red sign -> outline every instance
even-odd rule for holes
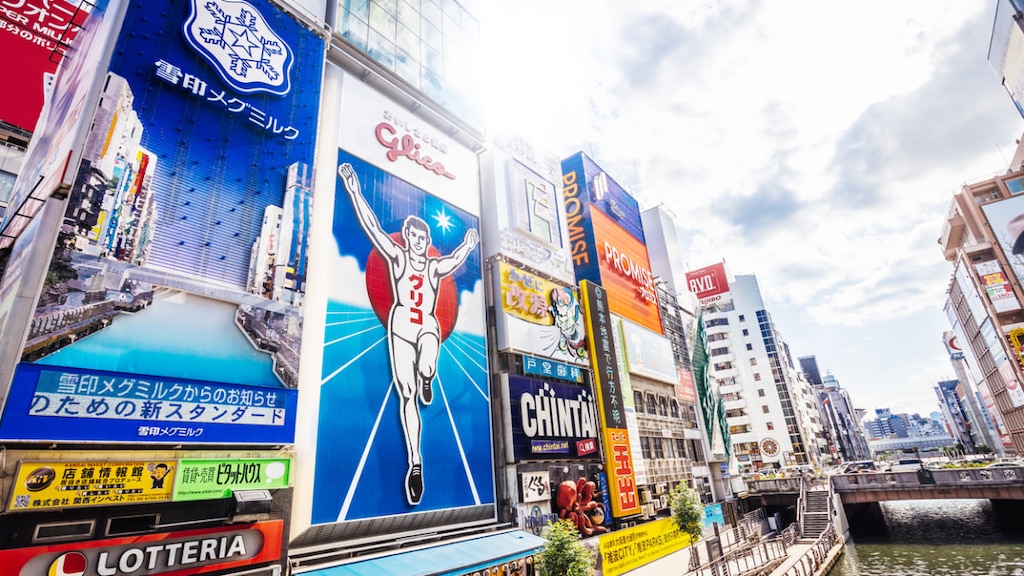
[[[280,560],[283,537],[283,519],[226,527],[154,534],[0,551],[0,563],[6,576],[116,576],[173,574],[177,576],[185,576],[266,563]]]
[[[677,399],[684,402],[691,403],[695,403],[697,399],[693,377],[692,373],[686,369],[677,368],[678,383],[676,385],[676,391]]]
[[[0,2],[0,54],[4,55],[0,61],[0,76],[3,80],[8,97],[0,99],[0,119],[29,132],[33,131],[43,105],[46,75],[55,73],[61,55],[75,34],[86,13],[82,12],[76,16],[77,7],[63,0],[22,0]]]
[[[416,141],[412,133],[406,133],[398,137],[396,128],[387,122],[380,122],[375,129],[375,135],[379,143],[388,149],[386,156],[389,161],[396,162],[399,158],[404,157],[431,172],[449,179],[454,180],[456,176],[448,172],[442,161],[434,160],[429,156],[422,153],[421,144]]]
[[[591,438],[589,439],[581,440],[576,442],[577,448],[577,452],[580,456],[589,455],[587,454],[597,453],[597,448],[596,439]]]
[[[723,263],[718,263],[694,271],[688,272],[685,275],[689,291],[696,295],[700,299],[703,305],[706,299],[728,292],[729,288]]]

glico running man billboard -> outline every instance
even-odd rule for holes
[[[128,8],[98,100],[53,256],[0,425],[0,436],[5,439],[161,443],[286,443],[293,442],[312,174],[325,40],[265,0],[166,0],[156,3],[135,2]]]
[[[335,157],[332,264],[325,325],[310,524],[340,523],[472,506],[492,514],[494,497],[482,275],[479,241],[479,195],[471,151],[455,144],[427,138],[427,126],[415,117],[399,117],[399,108],[365,86],[345,81],[341,127]],[[401,522],[388,524],[400,531]]]
[[[571,253],[578,281],[587,280],[606,289],[611,311],[660,334],[662,330],[655,285],[646,247],[638,203],[591,159],[581,152],[563,160],[563,205],[568,225]]]

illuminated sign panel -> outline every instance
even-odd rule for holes
[[[289,486],[291,462],[288,458],[245,458],[241,459],[183,459],[178,462],[178,468],[172,496],[173,501],[183,501],[228,498],[237,490],[264,489],[277,489]]]
[[[560,361],[583,365],[588,361],[583,317],[576,289],[543,279],[515,266],[500,261],[497,270],[502,312],[497,319],[499,349],[521,351],[545,356]]]
[[[992,260],[975,264],[975,269],[981,281],[982,286],[996,312],[1002,312],[1014,310],[1019,310],[1021,306],[1013,292],[1012,288],[998,261]]]
[[[516,460],[599,458],[598,437],[597,403],[589,387],[557,383],[509,375],[508,380],[513,452]]]
[[[77,171],[50,268],[52,283],[39,299],[0,426],[1,438],[45,440],[182,443],[292,443],[302,329],[311,185],[325,40],[268,1],[166,0],[157,8],[137,2],[128,7],[84,142]],[[156,40],[138,43],[144,35]]]
[[[685,273],[688,290],[697,296],[702,306],[720,299],[722,294],[729,292],[728,281],[723,263],[718,263]]]
[[[328,66],[324,92],[333,99],[329,132],[322,132],[318,166],[333,176],[334,190],[322,204],[332,208],[320,257],[331,275],[326,287],[319,388],[309,400],[317,417],[310,479],[295,487],[308,507],[301,512],[310,527],[343,523],[352,535],[393,538],[394,533],[452,522],[459,514],[493,518],[495,501],[482,260],[479,242],[481,204],[477,158],[473,152],[337,67]]]
[[[63,0],[49,0],[45,3],[8,1],[0,4],[0,54],[5,55],[0,61],[0,75],[9,89],[17,89],[17,97],[4,98],[0,104],[0,120],[29,132],[33,131],[44,103],[44,88],[48,76],[55,72],[67,45],[71,43],[82,21],[89,12],[85,9],[80,11],[75,5]]]
[[[614,330],[606,290],[588,281],[583,281],[581,287],[587,323],[588,344],[593,352],[591,360],[598,401],[599,412],[602,425],[606,467],[608,474],[611,508],[614,517],[627,516],[641,512],[634,472],[632,453],[629,440],[621,379],[618,366]]]
[[[563,205],[568,225],[570,249],[578,280],[586,280],[599,284],[607,290],[611,311],[661,334],[662,329],[653,276],[644,239],[641,219],[636,201],[586,156],[580,153],[563,160]]]
[[[605,576],[618,576],[689,546],[691,542],[690,536],[681,531],[671,518],[664,518],[636,526],[612,532],[599,536],[599,548],[602,560],[602,571]]]
[[[20,462],[12,490],[9,506],[10,511],[28,511],[96,506],[169,501],[177,467],[176,460],[140,461]]]
[[[136,535],[128,537],[0,551],[0,562],[5,574],[21,576],[128,576],[134,574],[152,576],[167,574],[182,576],[237,569],[281,560],[284,521],[279,520],[240,525],[228,528],[211,528],[186,531]]]
[[[627,320],[622,320],[622,337],[625,344],[628,368],[631,373],[674,384],[678,381],[678,377],[671,343],[668,339]]]

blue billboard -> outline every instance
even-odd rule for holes
[[[275,444],[293,442],[305,281],[309,210],[325,40],[266,0],[166,0],[129,5],[103,80],[47,276],[0,425],[0,439],[197,443],[235,442]],[[153,433],[173,426],[177,434]]]
[[[477,217],[340,149],[333,230],[337,253],[335,268],[343,268],[346,283],[330,287],[325,330],[311,524],[326,524],[494,503],[489,391]]]
[[[599,442],[599,422],[597,416],[597,401],[589,385],[571,385],[510,375],[508,379],[512,453],[516,460],[551,460],[600,459]]]

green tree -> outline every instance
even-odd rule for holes
[[[672,490],[670,498],[672,519],[683,533],[689,535],[691,543],[691,568],[696,568],[700,563],[696,547],[692,546],[702,537],[704,511],[703,506],[696,491],[679,482]]]
[[[596,553],[584,545],[576,528],[570,521],[564,519],[554,523],[549,523],[550,530],[546,538],[548,542],[537,558],[536,568],[538,576],[591,576],[596,562]]]

